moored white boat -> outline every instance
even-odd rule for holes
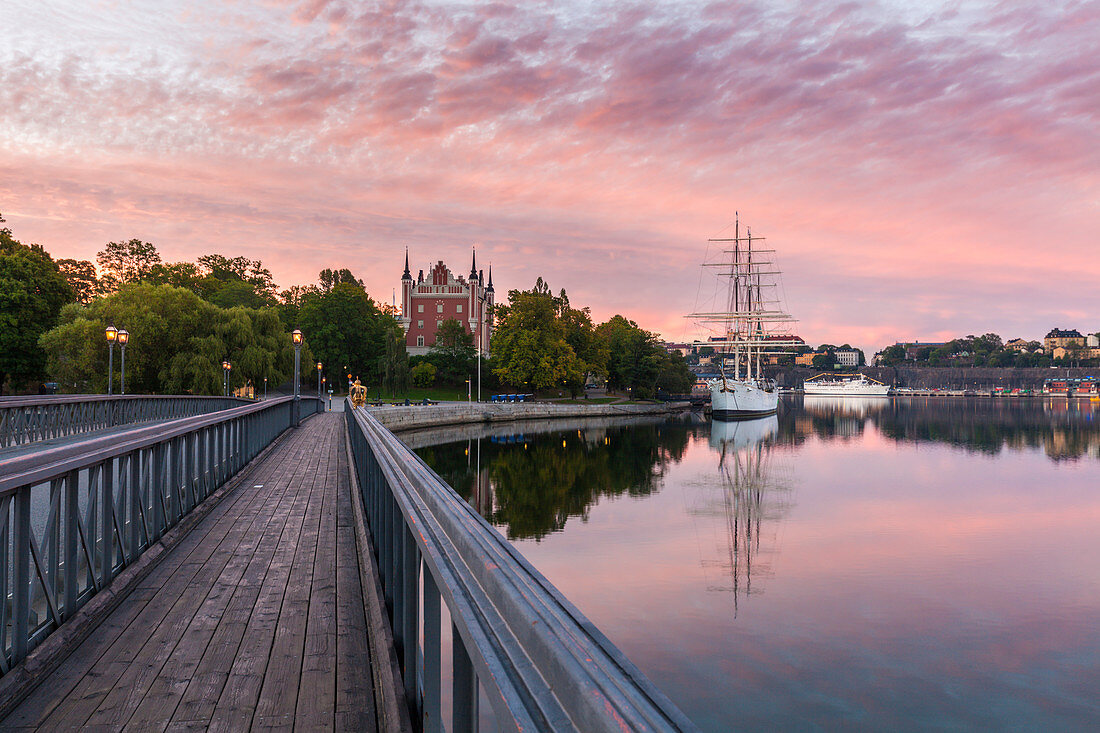
[[[838,375],[822,374],[804,381],[804,392],[808,395],[847,396],[887,396],[891,390],[889,386],[861,374],[848,374]]]
[[[692,313],[688,316],[704,324],[718,324],[720,335],[707,342],[716,348],[720,377],[707,382],[711,398],[711,416],[720,420],[749,419],[774,414],[778,406],[778,388],[774,381],[766,377],[762,364],[764,354],[803,343],[789,334],[789,327],[795,320],[782,310],[777,291],[778,270],[772,257],[774,250],[760,248],[761,237],[754,239],[749,229],[745,238],[740,237],[739,220],[735,220],[734,237],[708,240],[719,244],[722,257],[713,262],[704,262],[704,267],[718,267],[717,276],[727,280],[725,310]]]

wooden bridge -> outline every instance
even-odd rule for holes
[[[0,728],[7,730],[243,730],[443,730],[474,730],[488,717],[501,729],[547,730],[692,729],[691,723],[502,539],[387,431],[364,414],[319,413],[299,422],[299,412],[315,413],[321,403],[283,398],[264,403],[174,404],[184,417],[164,418],[164,410],[128,405],[129,422],[97,419],[43,433],[47,419],[26,414],[7,423],[10,432],[39,432],[9,439],[0,454],[0,587],[7,601],[0,609]],[[448,704],[442,701],[441,659],[448,646],[451,657]],[[451,620],[441,628],[440,599]]]

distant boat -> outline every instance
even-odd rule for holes
[[[718,268],[717,277],[727,280],[725,310],[692,313],[688,317],[719,331],[719,336],[707,342],[718,352],[720,376],[707,382],[710,392],[712,417],[719,420],[749,419],[774,414],[778,405],[778,390],[774,380],[766,378],[762,366],[762,357],[770,351],[779,351],[782,347],[803,345],[788,333],[794,319],[782,310],[778,297],[777,278],[779,274],[774,261],[774,250],[760,248],[761,238],[753,238],[748,228],[746,239],[739,236],[739,220],[735,220],[735,237],[707,240],[721,245],[720,256],[716,261],[703,263],[704,267]],[[732,374],[726,371],[732,365]]]
[[[861,374],[830,374],[826,373],[815,376],[804,381],[803,389],[806,395],[853,396],[887,396],[890,390],[889,386]]]

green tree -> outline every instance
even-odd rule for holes
[[[418,364],[410,370],[413,383],[415,386],[424,388],[433,386],[436,381],[437,369],[432,363],[425,361]]]
[[[366,385],[377,372],[380,360],[386,350],[387,334],[392,333],[400,337],[401,328],[393,318],[382,314],[367,293],[355,283],[339,283],[327,292],[317,290],[309,292],[303,297],[298,319],[298,326],[308,340],[317,359],[330,366],[344,365]]]
[[[108,323],[130,332],[126,363],[127,393],[221,394],[223,358],[233,363],[231,378],[234,388],[249,381],[258,386],[266,376],[274,387],[292,376],[294,349],[275,312],[237,308],[225,310],[206,302],[187,289],[144,283],[126,285],[114,294],[95,300],[86,309],[74,304],[63,308],[59,325],[42,336],[41,344],[48,357],[48,370],[65,391],[106,392],[107,350],[103,334]],[[308,344],[303,350],[303,365],[313,363]],[[119,357],[115,354],[115,381],[118,386]]]
[[[437,370],[439,379],[448,384],[455,385],[462,383],[476,370],[476,352],[473,342],[473,336],[467,332],[460,322],[454,319],[445,319],[437,330],[435,342],[429,350],[427,357]]]
[[[664,354],[657,380],[657,389],[668,394],[686,394],[690,392],[695,383],[695,376],[688,367],[685,358],[677,352]]]
[[[365,285],[361,279],[355,278],[351,271],[345,268],[334,270],[330,268],[325,268],[319,272],[318,279],[321,291],[329,291],[338,284],[345,283],[355,285],[361,289],[365,289]]]
[[[397,329],[386,332],[383,358],[380,369],[383,389],[393,396],[407,391],[410,371],[408,354],[402,337]]]
[[[137,282],[144,278],[151,272],[153,267],[161,262],[161,257],[153,244],[135,238],[124,242],[109,242],[103,250],[97,253],[97,262],[102,273],[101,281],[105,290],[111,291],[126,283]]]
[[[7,383],[23,385],[42,376],[46,362],[44,353],[38,345],[40,336],[55,325],[61,307],[73,299],[72,289],[49,254],[39,244],[25,245],[14,239],[11,230],[0,226],[0,395]]]
[[[904,362],[906,357],[905,346],[895,344],[884,349],[881,353],[881,364],[888,366],[895,366]]]
[[[205,295],[202,283],[203,273],[196,264],[188,262],[177,262],[179,263],[157,264],[152,266],[149,272],[143,279],[147,282],[157,285],[168,285],[185,288],[201,296]]]
[[[68,283],[73,292],[76,302],[86,305],[100,294],[101,286],[93,263],[89,261],[80,261],[73,259],[58,259],[57,263],[59,270]]]
[[[656,335],[640,328],[635,322],[620,315],[616,315],[596,328],[597,332],[607,343],[610,356],[608,367],[608,385],[613,389],[630,389],[632,395],[645,399],[654,395],[664,362],[665,352],[658,342]]]
[[[819,353],[814,356],[812,360],[812,365],[815,369],[819,369],[823,370],[828,369],[832,369],[834,365],[834,357],[828,353]]]
[[[496,329],[492,338],[494,361],[493,373],[505,383],[526,389],[542,390],[567,386],[571,381],[583,379],[581,365],[573,349],[565,340],[565,330],[557,314],[557,306],[545,283],[539,278],[533,291],[510,290],[508,304],[498,306]]]

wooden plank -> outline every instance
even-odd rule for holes
[[[196,526],[91,637],[32,695],[1,726],[59,728],[95,727],[174,730],[313,729],[375,730],[373,691],[341,415],[321,415],[306,422],[251,471],[243,485]]]
[[[112,659],[120,659],[129,663],[148,637],[150,624],[158,622],[166,613],[168,603],[178,599],[183,591],[202,569],[218,545],[234,535],[234,529],[243,533],[244,527],[236,523],[237,518],[252,507],[263,504],[264,497],[246,489],[240,496],[225,502],[226,511],[215,511],[201,523],[138,588],[156,589],[156,594],[142,613],[144,623],[132,625],[104,655],[104,665],[109,665]],[[107,670],[93,670],[57,709],[53,719],[67,722],[79,724],[98,707],[100,700],[107,695],[118,681]],[[236,514],[229,509],[233,507],[237,509]]]

